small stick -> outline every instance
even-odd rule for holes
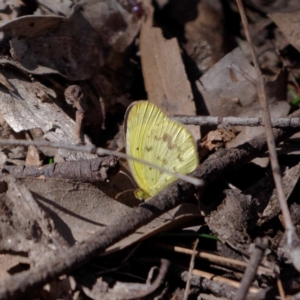
[[[234,267],[239,267],[244,269],[248,266],[247,262],[220,256],[218,255],[202,251],[196,251],[195,256],[199,258],[207,260],[212,262],[218,264],[225,266],[229,266],[230,265]],[[186,248],[181,247],[179,246],[163,244],[164,243],[151,242],[151,246],[157,247],[173,251],[177,253],[183,253],[181,254],[191,255],[193,254],[193,250]],[[263,266],[259,266],[257,270],[258,274],[268,274],[266,275],[274,276],[274,271],[271,269]]]
[[[96,154],[100,156],[108,155],[122,158],[127,159],[131,159],[138,162],[148,165],[161,171],[172,175],[180,179],[190,183],[197,186],[204,186],[204,181],[190,176],[174,172],[164,168],[151,163],[142,159],[136,158],[126,154],[119,152],[99,147],[97,148],[93,145],[75,145],[64,143],[57,142],[39,141],[16,140],[4,139],[0,139],[0,146],[10,145],[19,146],[28,146],[33,145],[39,148],[42,147],[58,148],[65,149],[73,151],[80,151],[85,153]]]
[[[109,175],[114,172],[110,171],[117,171],[118,161],[116,157],[112,156],[107,156],[103,157],[98,157],[91,159],[87,160],[71,161],[67,161],[58,163],[54,163],[42,166],[26,166],[20,165],[18,166],[6,165],[0,168],[0,176],[4,173],[3,170],[7,171],[16,178],[26,178],[30,177],[37,178],[42,176],[45,178],[54,178],[71,179],[75,181],[86,182],[94,182],[105,181],[109,179]]]
[[[201,116],[191,116],[177,115],[173,115],[169,117],[175,121],[176,121],[186,125],[201,125],[199,126],[208,125],[218,125],[222,124],[234,126],[246,126],[253,127],[264,126],[263,118],[255,117],[250,117],[246,118],[240,117],[223,117]],[[272,127],[281,128],[289,128],[287,127],[300,128],[300,118],[271,118],[271,123]]]
[[[243,5],[242,0],[236,0],[239,10],[246,36],[250,49],[252,60],[255,68],[257,79],[256,85],[257,93],[263,112],[263,116],[268,147],[272,171],[278,197],[278,199],[281,209],[286,230],[285,233],[287,236],[287,250],[290,250],[290,256],[294,266],[300,272],[300,262],[299,258],[300,250],[300,242],[295,230],[289,211],[289,210],[283,190],[279,164],[276,152],[274,136],[273,137],[270,115],[267,102],[263,76],[260,69],[253,44],[250,35],[248,23],[245,13]]]
[[[280,271],[280,269],[278,265],[275,266],[276,280],[278,289],[280,297],[281,300],[286,300],[285,292],[283,286],[282,282],[279,275]]]
[[[246,299],[247,294],[252,282],[253,282],[256,273],[259,265],[260,264],[266,250],[268,246],[268,239],[266,238],[262,238],[264,239],[257,238],[255,242],[255,247],[251,255],[251,257],[245,272],[239,288],[235,295],[234,300]]]
[[[197,252],[196,250],[199,242],[199,239],[197,238],[194,244],[190,261],[189,269],[188,273],[188,277],[186,282],[186,286],[185,288],[183,300],[187,300],[189,296],[191,281],[192,276],[192,272],[194,268],[195,263],[195,259]]]
[[[133,298],[135,299],[138,298],[142,298],[147,296],[154,292],[164,281],[165,278],[170,265],[170,261],[166,259],[162,259],[160,260],[161,264],[158,274],[153,282],[150,284],[149,285],[146,291],[141,291],[136,294]]]
[[[223,297],[227,299],[233,299],[234,296],[237,289],[239,288],[240,284],[239,282],[228,278],[211,273],[195,269],[194,268],[193,273],[191,280],[192,285],[200,288],[205,291],[209,291],[216,295]],[[178,271],[180,277],[183,281],[187,281],[188,271]],[[258,293],[259,289],[252,286],[249,291],[253,294]],[[179,266],[180,269],[183,269],[183,266]]]

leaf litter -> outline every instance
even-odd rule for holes
[[[262,116],[254,82],[257,80],[235,1],[153,1],[143,0],[141,6],[137,1],[98,0],[74,2],[67,0],[58,2],[48,1],[10,1],[0,6],[1,25],[0,90],[1,138],[24,139],[78,144],[78,135],[82,130],[84,145],[109,146],[122,152],[122,123],[125,110],[132,101],[147,99],[158,106],[167,114],[255,117]],[[283,221],[267,156],[260,153],[255,159],[219,178],[199,194],[183,193],[184,203],[138,228],[135,232],[108,247],[105,253],[79,268],[70,275],[53,278],[41,289],[26,288],[28,297],[43,299],[133,299],[159,296],[168,299],[183,296],[185,281],[190,281],[189,296],[208,299],[212,294],[233,300],[243,276],[244,269],[233,264],[249,258],[257,238],[267,236],[271,244],[260,264],[270,271],[257,274],[248,295],[249,299],[277,286],[273,268],[277,269],[287,295],[299,294],[300,287],[292,290],[291,285],[296,283],[298,274],[283,250],[285,244]],[[50,259],[86,241],[123,220],[124,229],[131,225],[128,216],[134,216],[135,207],[140,204],[129,190],[137,188],[129,178],[126,162],[112,158],[99,161],[95,155],[60,149],[56,151],[43,148],[2,146],[0,156],[2,165],[1,178],[1,258],[2,266],[1,279],[14,279],[16,275],[36,270]],[[265,84],[271,117],[286,117],[299,107],[290,105],[299,94],[299,28],[298,24],[300,5],[292,1],[274,1],[269,6],[260,1],[249,1],[246,12],[260,65],[266,78]],[[210,137],[208,151],[199,150],[207,174],[213,174],[230,148],[240,151],[265,131],[258,127],[234,127],[237,134],[225,139],[226,131],[206,126],[189,126],[199,146],[204,144],[200,137]],[[283,187],[297,232],[299,227],[299,139],[297,134],[291,137],[288,133],[280,146]],[[214,252],[229,262],[221,267],[207,259],[196,260],[191,281],[185,277],[190,259],[176,252],[153,246],[157,241],[167,245],[184,245],[191,250],[200,233],[200,241],[197,251]],[[85,103],[83,119],[79,122],[77,118],[78,107],[68,103],[64,91],[73,84],[82,87]],[[223,136],[217,146],[213,146],[221,131]],[[175,197],[173,184],[168,195]],[[47,164],[53,156],[54,164]],[[64,274],[71,274],[66,267]]]

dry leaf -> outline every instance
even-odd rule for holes
[[[203,138],[201,144],[200,142],[201,147],[208,150],[209,151],[215,150],[221,147],[222,147],[228,142],[232,140],[237,136],[239,132],[229,125],[227,125],[227,128],[223,127],[223,126],[217,129],[218,130],[211,131]]]
[[[38,150],[35,146],[31,145],[28,148],[26,159],[26,163],[25,161],[26,166],[41,166],[42,164],[42,160],[40,159],[40,155]]]
[[[254,218],[255,225],[261,226],[273,218],[280,213],[280,208],[277,193],[274,185],[273,176],[269,173],[263,178],[258,182],[244,192],[244,193],[252,196],[252,210],[251,214]],[[298,182],[300,174],[300,163],[294,166],[286,169],[282,176],[282,182],[284,195],[286,196],[287,200],[292,193],[295,187]]]
[[[60,179],[23,179],[22,182],[32,191],[34,196],[53,219],[56,227],[69,243],[73,244],[77,241],[82,241],[97,231],[118,219],[124,214],[130,210],[130,208],[116,201],[109,197],[102,191],[91,184],[77,183],[71,181]],[[102,188],[109,194],[113,194],[114,192],[110,185],[103,185]]]
[[[46,16],[39,17],[35,16],[27,16],[13,21],[5,25],[0,28],[4,35],[3,40],[10,39],[11,52],[13,57],[29,72],[35,74],[58,73],[71,80],[84,80],[90,78],[95,73],[107,62],[113,63],[116,59],[116,55],[123,53],[132,42],[139,29],[140,23],[136,17],[116,0],[105,1],[101,0],[92,0],[88,1],[82,1],[76,4],[72,13],[69,18]]]
[[[258,101],[255,87],[252,83],[256,77],[254,68],[250,64],[244,56],[240,49],[237,48],[228,54],[216,64],[204,75],[200,79],[197,85],[202,94],[206,105],[211,116],[226,116],[255,117],[261,115],[261,108]],[[269,102],[269,107],[272,117],[284,117],[288,115],[290,107],[286,100],[287,73],[282,71],[277,74],[275,79],[266,83],[266,89]],[[235,147],[246,142],[264,131],[264,127],[251,127],[241,126],[236,128],[240,133],[236,138],[226,144],[227,148]],[[263,159],[257,158],[255,162],[262,166],[266,166],[269,160],[264,158]]]
[[[28,78],[13,70],[8,70],[8,68],[2,71],[2,73],[13,88],[13,92],[9,92],[0,88],[0,101],[1,111],[6,121],[15,132],[27,130],[35,128],[40,128],[43,132],[46,139],[57,142],[64,142],[72,144],[76,144],[76,126],[74,121],[54,102],[56,95],[54,91],[37,82],[31,82]],[[59,150],[59,153],[68,160],[76,160],[84,158],[93,158],[93,155],[84,153]],[[48,96],[50,101],[42,101],[39,96],[45,94]],[[91,144],[90,140],[85,136],[85,144]]]
[[[224,23],[223,8],[220,0],[214,1],[206,0],[197,2],[196,10],[197,10],[197,18],[185,24],[185,37],[187,41],[184,47],[190,57],[196,64],[198,68],[201,72],[206,72],[208,68],[213,65],[225,55],[226,51],[226,40],[225,29],[226,27]],[[177,1],[182,5],[186,1]],[[187,3],[187,8],[191,7],[190,3]]]
[[[71,245],[76,241],[82,241],[103,227],[112,224],[130,212],[132,208],[117,201],[107,196],[118,192],[112,189],[111,185],[101,185],[100,187],[104,189],[105,193],[91,184],[75,183],[70,181],[50,179],[46,180],[36,179],[23,179],[22,182],[32,191],[34,196],[52,218],[58,231]],[[196,206],[191,204],[184,204],[164,214],[147,225],[141,228],[135,233],[122,240],[118,243],[110,247],[107,251],[115,251],[126,247],[136,242],[163,231],[169,230],[174,227],[185,226],[199,222],[200,213]]]
[[[173,39],[167,40],[163,37],[161,29],[153,27],[152,21],[153,15],[153,9],[149,0],[147,2],[147,16],[146,20],[142,25],[140,40],[140,44],[142,68],[147,93],[149,102],[154,103],[168,115],[175,114],[180,114],[195,115],[196,111],[195,104],[193,100],[193,95],[190,84],[187,78],[182,60],[180,51],[177,39]],[[199,128],[195,126],[190,126],[189,128],[195,139],[200,139]]]
[[[2,251],[23,252],[28,253],[30,259],[34,264],[38,264],[44,260],[55,251],[62,251],[68,247],[66,242],[58,233],[54,228],[52,220],[48,218],[44,211],[39,207],[29,191],[25,186],[19,183],[10,175],[3,175],[3,180],[1,183],[1,227],[0,225],[1,234],[0,247]]]
[[[269,17],[274,21],[281,31],[285,36],[291,45],[293,45],[299,52],[300,50],[300,42],[299,38],[300,32],[299,22],[300,16],[300,11],[295,11],[297,12],[285,13],[277,13],[269,14]]]
[[[244,107],[251,107],[251,105],[257,98],[255,87],[252,84],[248,77],[255,79],[256,74],[254,69],[247,60],[240,49],[238,47],[224,57],[204,74],[197,83],[197,86],[203,97],[210,115],[215,116],[239,116],[243,110]]]
[[[205,218],[210,228],[223,242],[227,242],[236,248],[246,250],[250,244],[251,240],[248,234],[248,230],[262,225],[271,220],[280,213],[277,194],[274,185],[272,173],[269,174],[242,193],[238,190],[226,190],[226,197],[216,211],[214,211]],[[300,174],[300,164],[286,170],[282,178],[283,187],[283,191],[287,198],[291,195],[298,181]],[[208,206],[203,208],[210,210]]]
[[[69,15],[71,12],[71,8],[74,4],[74,1],[68,0],[52,1],[54,0],[39,0],[38,3],[40,8],[45,9],[45,8],[51,12],[57,15]]]
[[[216,234],[217,236],[223,243],[227,242],[235,248],[242,250],[248,250],[251,241],[249,236],[247,232],[247,225],[248,215],[247,215],[251,200],[251,196],[244,195],[238,190],[227,190],[223,192],[226,194],[226,197],[216,211],[214,211],[209,215],[205,219],[208,225],[212,232]]]

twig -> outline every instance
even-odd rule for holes
[[[109,178],[110,171],[116,171],[118,162],[116,158],[112,156],[107,156],[103,157],[97,157],[89,160],[69,161],[57,163],[49,164],[41,167],[39,166],[12,166],[8,165],[3,166],[0,170],[0,177],[3,171],[7,171],[16,178],[25,178],[32,177],[36,178],[42,176],[45,178],[56,178],[71,179],[75,181],[84,182],[95,182],[104,181]]]
[[[35,268],[20,273],[0,282],[0,299],[15,299],[17,295],[20,295],[32,288],[36,288],[65,273],[70,272],[95,257],[107,248],[135,231],[140,227],[146,224],[163,213],[177,206],[190,196],[194,194],[195,190],[193,186],[184,182],[177,181],[171,184],[157,195],[139,207],[134,209],[120,220],[104,229],[97,232],[91,237],[85,241],[74,246],[67,251],[56,255]],[[247,143],[236,148],[220,151],[213,155],[197,168],[194,174],[204,178],[207,182],[211,183],[215,180],[234,170],[255,157],[265,152],[267,148],[264,135],[260,135]],[[274,129],[274,136],[278,143],[295,133],[297,129]],[[292,117],[300,117],[300,109],[291,116]],[[76,146],[79,148],[87,149],[82,146]]]
[[[247,267],[244,274],[240,287],[236,293],[234,299],[235,300],[241,300],[246,298],[249,289],[255,277],[259,264],[260,264],[266,250],[268,246],[268,239],[266,238],[262,238],[264,239],[257,238],[255,242],[255,247],[251,255],[251,257]]]
[[[208,125],[218,125],[222,124],[234,126],[244,126],[253,127],[264,126],[264,122],[262,118],[254,117],[249,118],[237,117],[223,117],[201,116],[191,116],[177,115],[173,115],[169,117],[175,121],[176,121],[186,125],[201,125],[199,126]],[[289,127],[300,128],[300,118],[271,118],[272,127],[281,128],[285,128]]]
[[[283,286],[282,282],[279,275],[280,273],[280,269],[278,265],[275,266],[276,280],[278,289],[280,297],[281,300],[286,300],[285,292]]]
[[[221,149],[215,153],[209,156],[209,158],[202,163],[192,174],[196,177],[205,180],[206,184],[210,184],[211,183],[218,178],[221,178],[228,175],[228,174],[237,170],[245,163],[259,156],[267,150],[267,146],[266,141],[265,134],[262,134],[249,141],[244,144],[237,147],[226,150]],[[284,140],[298,131],[298,129],[292,128],[288,129],[273,129],[273,133],[276,143],[278,143]],[[300,110],[298,110],[289,116],[291,117],[300,117]]]
[[[199,287],[204,290],[212,292],[214,294],[218,295],[227,299],[233,299],[237,288],[239,288],[240,284],[239,282],[225,277],[206,272],[200,270],[194,269],[193,274],[191,278],[191,285]],[[179,275],[182,280],[186,282],[187,281],[188,273],[187,271],[178,271]],[[251,287],[250,292],[255,294],[259,291],[256,287]]]
[[[161,171],[172,175],[180,179],[195,185],[198,186],[203,186],[204,182],[203,181],[193,177],[174,172],[141,159],[136,158],[126,154],[119,152],[98,147],[97,149],[94,145],[73,145],[65,143],[56,142],[38,141],[14,140],[4,139],[0,139],[0,146],[12,145],[17,146],[28,146],[33,145],[39,148],[43,147],[58,148],[87,153],[93,154],[97,154],[101,156],[107,155],[114,156],[126,159],[130,159],[148,165]]]
[[[258,96],[263,112],[263,117],[270,159],[274,180],[279,201],[285,225],[287,238],[287,247],[291,251],[290,256],[292,260],[294,267],[300,272],[300,260],[299,262],[300,244],[299,239],[297,236],[289,211],[285,196],[283,192],[282,182],[281,178],[280,169],[276,152],[275,145],[274,137],[272,131],[270,116],[264,85],[264,80],[258,62],[253,44],[250,36],[247,18],[246,17],[242,2],[242,0],[236,0],[239,10],[244,28],[246,37],[250,48],[251,55],[255,69],[257,78],[256,85],[257,92]]]
[[[155,291],[163,282],[164,280],[170,265],[170,264],[169,260],[165,259],[161,259],[161,265],[159,269],[159,271],[154,281],[148,285],[148,284],[145,285],[145,289],[141,290],[140,288],[140,291],[134,294],[130,295],[132,298],[130,299],[137,299],[145,297],[149,295]]]
[[[188,275],[187,281],[186,282],[186,286],[185,288],[183,300],[187,300],[189,296],[191,282],[192,272],[194,268],[195,263],[195,259],[197,252],[196,250],[199,242],[199,237],[195,242],[193,247],[192,254],[190,260]]]
[[[245,269],[246,268],[248,264],[246,262],[221,256],[214,254],[202,251],[197,251],[195,254],[196,257],[204,259],[213,262],[217,264],[228,266],[230,265],[237,268],[237,267]],[[185,248],[178,246],[154,242],[152,242],[151,245],[152,246],[161,248],[188,255],[192,255],[193,254],[193,250]],[[263,274],[274,276],[274,271],[271,269],[263,266],[259,266],[256,273]]]

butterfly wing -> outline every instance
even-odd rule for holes
[[[183,174],[187,174],[193,171],[198,166],[198,156],[196,146],[193,138],[189,131],[182,125],[167,118],[166,120],[158,122],[153,126],[151,132],[149,132],[146,138],[144,149],[151,149],[151,151],[144,151],[144,160],[155,162],[156,165],[163,167],[171,171]],[[172,182],[178,179],[170,174],[169,174],[148,166],[144,165],[143,170],[145,181],[152,187],[147,192],[152,196],[156,194]]]
[[[164,114],[155,106],[146,101],[139,101],[131,104],[128,108],[126,112],[125,119],[125,134],[126,142],[125,142],[127,154],[137,158],[144,159],[144,155],[145,141],[148,134],[152,129],[156,122],[163,121],[165,118]],[[145,172],[144,165],[135,161],[129,160],[128,163],[132,174],[138,186],[145,192],[149,190],[150,188],[146,178],[145,177]]]
[[[125,121],[126,148],[127,154],[147,161],[175,172],[186,174],[193,171],[198,164],[198,158],[196,146],[190,132],[182,125],[171,120],[156,106],[146,101],[140,101],[131,105],[128,109],[125,116],[126,122]],[[176,179],[176,177],[158,170],[144,164],[129,160],[129,166],[135,180],[138,185],[149,197],[156,194],[170,183]]]

